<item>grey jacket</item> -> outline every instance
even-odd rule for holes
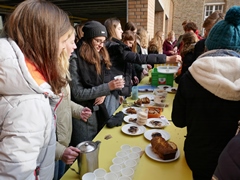
[[[54,110],[59,99],[58,97],[54,95],[49,84],[43,83],[40,87],[38,85],[29,72],[25,62],[25,59],[23,54],[15,42],[10,39],[2,38],[0,40],[0,122],[0,179],[31,180],[36,179],[35,175],[35,170],[38,166],[40,169],[38,177],[39,179],[48,180],[52,179],[54,170],[55,145],[56,139],[55,139],[54,116]]]

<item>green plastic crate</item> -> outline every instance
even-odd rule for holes
[[[151,81],[151,85],[153,86],[166,85],[173,86],[174,77],[174,73],[162,73],[158,72],[158,70],[159,69],[155,68],[152,70],[151,77],[152,75]]]

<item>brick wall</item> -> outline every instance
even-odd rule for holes
[[[225,3],[224,8],[224,13],[226,13],[226,12],[231,6],[236,5],[240,6],[240,0],[201,0],[203,1],[195,0],[190,0],[192,1],[186,0],[173,0],[173,30],[176,32],[176,36],[178,36],[184,32],[181,25],[184,20],[191,20],[196,23],[200,31],[201,34],[204,15],[204,9],[205,3]]]
[[[190,20],[196,23],[199,29],[200,27],[201,29],[203,16],[204,8],[204,1],[194,0],[188,1],[190,0],[173,0],[173,29],[175,32],[177,37],[182,34],[184,33],[182,26],[182,22],[185,20]]]
[[[147,11],[148,15],[147,24],[147,29],[149,37],[150,40],[154,35],[154,30],[155,14],[155,0],[148,0],[148,13]]]

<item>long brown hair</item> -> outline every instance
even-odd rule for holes
[[[59,47],[59,41],[60,37],[64,35],[69,29],[71,25],[68,15],[64,11],[60,9],[55,5],[51,3],[44,0],[26,0],[18,5],[17,7],[9,17],[5,24],[4,29],[5,34],[16,42],[23,53],[36,67],[50,85],[51,85],[53,92],[57,94],[61,92],[61,89],[67,82],[66,78],[61,75],[63,69],[64,69],[59,61],[58,55]]]
[[[105,65],[106,65],[107,69],[110,69],[111,64],[109,55],[107,49],[104,47],[101,48],[99,53],[96,49],[95,49],[92,43],[93,39],[93,38],[88,39],[84,40],[79,50],[80,56],[86,61],[91,64],[95,65],[96,70],[97,74],[101,74],[101,70],[102,70],[101,65],[101,61],[102,59]]]
[[[106,20],[105,19],[104,26],[106,27],[108,34],[108,39],[112,40],[110,39],[114,38],[118,39],[118,38],[116,34],[116,31],[115,30],[117,26],[121,23],[119,19],[114,17],[115,18],[110,18]]]

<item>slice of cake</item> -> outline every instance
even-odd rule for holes
[[[151,140],[152,149],[154,153],[158,154],[159,158],[164,159],[162,160],[167,160],[174,159],[177,151],[178,149],[176,144],[172,142],[169,141],[169,142],[165,140],[165,139],[160,136],[154,136]]]

